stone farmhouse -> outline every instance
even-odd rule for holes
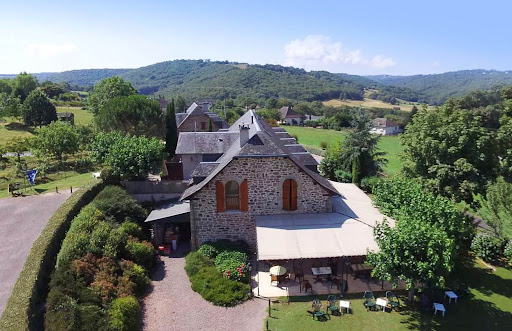
[[[209,131],[210,124],[212,132],[222,129],[227,129],[228,125],[226,121],[213,112],[210,112],[208,108],[209,104],[210,103],[204,102],[201,106],[194,102],[189,107],[184,113],[176,113],[176,121],[179,134],[180,132],[204,132]]]

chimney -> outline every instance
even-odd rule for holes
[[[242,147],[246,144],[249,139],[249,128],[250,130],[249,124],[246,124],[242,123],[244,124],[239,125],[240,133],[240,147]]]
[[[203,102],[202,108],[204,113],[208,112],[208,102]]]

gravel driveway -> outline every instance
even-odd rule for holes
[[[0,238],[1,242],[0,249],[0,315],[1,315],[19,274],[22,269],[29,252],[34,242],[38,237],[49,219],[58,208],[71,194],[70,193],[50,193],[41,195],[15,198],[6,198],[0,199]]]
[[[145,297],[144,305],[143,330],[153,331],[170,330],[220,330],[259,331],[263,330],[268,302],[260,299],[254,299],[235,307],[229,308],[217,307],[206,301],[197,293],[192,291],[190,282],[184,270],[185,262],[184,257],[162,257],[162,263],[156,266],[152,284],[152,292]]]

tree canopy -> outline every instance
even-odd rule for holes
[[[93,114],[98,114],[103,107],[111,100],[117,97],[127,96],[137,94],[137,90],[135,90],[130,82],[124,81],[121,77],[114,76],[102,80],[95,85],[93,90],[89,94],[88,101],[89,109]]]
[[[479,213],[482,217],[494,230],[496,237],[512,240],[512,184],[505,181],[500,177],[497,182],[488,187],[485,197],[481,202],[481,208],[479,209]]]
[[[112,175],[119,176],[124,179],[142,179],[147,177],[148,173],[158,170],[162,161],[164,145],[158,139],[139,136],[123,135],[121,132],[115,132],[101,133],[95,136],[91,144],[91,150],[92,158],[97,162],[103,163],[111,169]]]
[[[34,90],[29,94],[24,103],[23,108],[23,115],[24,123],[29,126],[41,126],[50,124],[53,121],[57,120],[56,108],[42,91],[38,90]]]
[[[24,102],[31,92],[37,88],[38,84],[37,78],[32,75],[25,72],[22,72],[14,78],[11,82],[12,92],[12,96],[21,98],[21,102]]]
[[[161,136],[163,131],[163,115],[159,103],[155,100],[150,99],[145,96],[139,95],[131,95],[125,96],[117,97],[108,101],[98,112],[95,117],[96,126],[104,131],[120,131],[126,134],[153,136]]]
[[[44,127],[37,129],[35,138],[32,145],[36,152],[36,154],[43,155],[50,155],[56,158],[57,160],[62,161],[66,155],[71,155],[77,152],[79,147],[79,142],[77,133],[75,127],[67,123],[60,121],[55,121]]]

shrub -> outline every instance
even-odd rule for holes
[[[318,126],[319,124],[319,122],[315,120],[307,120],[304,122],[305,126],[309,127],[313,127],[314,128]]]
[[[148,285],[150,284],[150,280],[145,269],[141,266],[131,261],[127,260],[121,260],[120,265],[123,271],[123,275],[129,278],[135,285],[134,291],[137,296],[143,296],[146,290]]]
[[[141,314],[141,309],[139,304],[137,300],[133,297],[125,297],[113,300],[109,313],[109,317],[110,319],[109,324],[112,329],[118,331],[137,331],[139,328],[139,321]]]
[[[122,223],[127,218],[132,219],[138,222],[143,221],[146,216],[146,211],[131,197],[129,193],[122,188],[117,186],[106,186],[96,197],[93,202],[93,205],[101,211],[105,216],[114,218],[118,223]]]
[[[368,193],[372,193],[373,187],[375,187],[381,179],[381,178],[376,176],[372,176],[370,177],[366,177],[361,180],[360,188],[364,191]]]
[[[471,248],[475,253],[479,257],[488,262],[493,262],[500,258],[501,254],[501,250],[503,242],[498,238],[494,236],[483,232],[479,232],[474,238],[471,244]]]
[[[77,191],[60,206],[50,219],[38,238],[34,243],[32,247],[21,272],[8,300],[0,321],[0,330],[29,329],[29,324],[35,329],[43,329],[43,323],[39,305],[46,299],[50,276],[55,267],[56,257],[61,247],[62,242],[73,218],[79,213],[83,206],[89,203],[104,186],[101,182],[84,187]]]
[[[219,253],[215,260],[215,265],[218,271],[226,278],[239,281],[246,280],[246,276],[248,271],[247,264],[247,254],[237,251],[226,251]]]
[[[509,241],[505,247],[504,251],[504,255],[509,261],[509,263],[512,263],[512,241]]]
[[[209,301],[218,306],[233,306],[250,298],[250,289],[249,284],[245,284],[240,282],[231,280],[223,277],[219,273],[215,267],[204,267],[195,274],[190,277],[193,290],[201,295],[205,300]]]
[[[79,325],[79,306],[73,298],[61,291],[57,290],[50,292],[47,300],[48,306],[45,317],[45,330],[51,331],[70,330],[75,330]]]
[[[208,243],[204,243],[206,244],[201,245],[199,249],[198,250],[199,253],[208,258],[213,259],[219,254],[219,250],[212,244]]]
[[[187,255],[185,259],[186,261],[185,270],[187,273],[189,277],[197,273],[201,269],[206,267],[210,267],[214,266],[214,262],[198,252],[192,252]]]
[[[323,150],[327,149],[328,145],[328,143],[324,141],[322,141],[321,143],[320,141],[320,146]]]
[[[298,144],[299,140],[298,135],[296,134],[291,134],[292,137],[295,138],[295,139]]]
[[[148,241],[138,242],[137,240],[131,239],[126,243],[126,249],[128,257],[136,263],[144,267],[149,270],[153,264],[154,252],[154,248],[152,244]]]
[[[344,183],[351,183],[352,181],[352,174],[353,173],[338,169],[334,171],[336,181]]]
[[[135,237],[141,239],[142,237],[142,228],[138,224],[128,221],[130,222],[123,222],[121,225],[123,232],[130,236]]]
[[[106,315],[105,311],[100,307],[96,305],[86,304],[81,304],[79,307],[80,330],[86,331],[91,330],[107,330],[107,325],[105,317]]]

